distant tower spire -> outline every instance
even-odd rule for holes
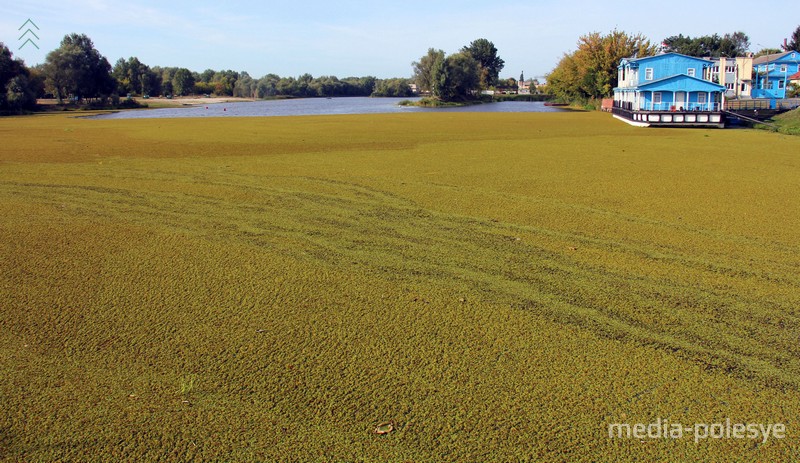
[[[519,81],[522,82],[524,81],[524,71],[522,71],[520,75],[520,77]]]

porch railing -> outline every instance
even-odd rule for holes
[[[721,104],[716,102],[708,103],[696,103],[692,102],[683,104],[667,103],[664,102],[656,104],[640,104],[640,108],[636,108],[634,103],[628,102],[614,101],[614,107],[632,111],[658,111],[662,112],[666,111],[677,112],[717,112],[721,110]]]

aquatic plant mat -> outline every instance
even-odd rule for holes
[[[344,461],[499,462],[522,461],[797,461],[800,419],[800,138],[754,130],[636,129],[600,113],[440,114],[157,120],[81,120],[58,114],[0,120],[0,461]],[[712,424],[783,424],[786,438],[714,437]],[[637,436],[635,426],[666,422],[688,426],[706,424],[710,437]],[[634,435],[616,435],[615,423],[630,425]]]

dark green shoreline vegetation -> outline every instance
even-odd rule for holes
[[[545,102],[553,100],[549,95],[535,94],[496,94],[494,95],[481,95],[480,98],[476,98],[459,101],[443,101],[439,99],[431,97],[423,97],[416,101],[410,100],[403,100],[397,104],[402,106],[439,107],[456,107],[490,103],[505,102]]]
[[[444,101],[436,98],[428,97],[423,97],[416,101],[410,100],[403,100],[397,104],[401,106],[415,106],[431,108],[460,107],[481,104],[491,102],[486,100],[476,99],[460,101]]]
[[[48,53],[44,64],[31,68],[26,67],[22,60],[15,59],[7,46],[0,42],[0,115],[26,114],[37,111],[95,109],[129,109],[147,107],[142,101],[152,97],[206,96],[257,99],[364,96],[383,97],[413,97],[410,78],[379,79],[372,76],[339,78],[330,75],[314,77],[307,73],[296,77],[282,77],[275,74],[268,74],[258,80],[247,73],[228,70],[216,71],[209,69],[199,73],[185,68],[149,66],[134,57],[126,59],[120,58],[113,66],[95,47],[91,39],[84,34],[69,34],[63,38],[58,48]],[[57,99],[57,104],[37,105],[37,99]]]

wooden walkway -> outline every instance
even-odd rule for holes
[[[733,116],[740,115],[747,119],[754,119],[758,121],[762,121],[773,117],[778,114],[800,107],[800,98],[786,99],[779,100],[771,99],[729,100],[725,102],[725,108],[726,112]]]

